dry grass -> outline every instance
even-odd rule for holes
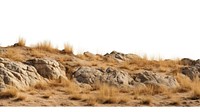
[[[18,94],[18,93],[17,89],[13,88],[9,88],[5,90],[4,89],[1,93],[0,91],[0,99],[4,99],[16,97]]]
[[[22,62],[25,58],[25,57],[21,52],[20,50],[16,49],[7,49],[7,51],[6,52],[1,54],[2,59],[3,58],[7,58],[15,61],[19,61]]]
[[[17,44],[15,45],[20,46],[25,46],[26,42],[27,41],[23,38],[19,38]]]
[[[192,81],[187,77],[183,75],[179,74],[177,74],[176,78],[182,89],[190,91],[188,90],[192,90],[193,86],[193,81]]]
[[[49,51],[50,52],[55,51],[55,49],[50,41],[44,41],[39,43],[38,43],[34,46],[33,47],[38,49],[41,50]]]
[[[170,101],[169,105],[178,106],[182,103],[179,102],[181,101],[180,98],[179,98],[175,96],[174,95],[171,99],[171,103]]]
[[[53,88],[54,87],[64,87],[64,92],[67,94],[76,94],[80,92],[80,88],[77,84],[76,85],[74,81],[73,83],[73,81],[66,79],[61,78],[57,80],[53,80],[49,82],[49,87]]]
[[[13,100],[16,101],[24,101],[27,97],[26,96],[22,94],[18,94],[17,98]]]
[[[151,95],[160,94],[165,92],[169,90],[165,87],[163,86],[150,85],[146,85],[148,86],[139,86],[133,89],[132,93],[130,94],[138,96],[137,95],[139,96],[140,95]]]
[[[80,94],[74,94],[68,98],[71,100],[81,100],[82,99],[82,95]]]
[[[87,101],[87,105],[85,106],[94,106],[98,103],[97,102],[96,98],[92,97],[90,97],[85,101]]]
[[[33,86],[35,87],[33,88],[41,90],[45,90],[49,88],[49,85],[45,82],[39,82]]]
[[[47,99],[49,99],[52,95],[52,93],[48,92],[46,93],[42,96],[42,98]]]
[[[177,79],[181,87],[181,89],[184,93],[185,92],[191,91],[191,99],[200,99],[200,87],[199,89],[200,84],[200,80],[197,76],[195,79],[191,80],[187,77],[179,74],[177,75]]]
[[[64,50],[63,51],[68,54],[73,54],[73,47],[69,44],[64,44]]]
[[[99,90],[96,99],[97,97],[96,101],[103,104],[107,104],[118,103],[124,103],[128,102],[128,99],[124,97],[119,96],[119,89],[115,87],[107,85],[108,84],[102,84],[102,87],[101,85]]]
[[[144,105],[150,105],[152,103],[153,99],[151,96],[143,96],[140,103]]]
[[[199,89],[200,85],[200,79],[199,78],[195,78],[192,84],[192,88],[191,86],[192,90],[192,94],[191,98],[194,99],[200,99],[200,87]]]
[[[37,49],[31,49],[30,54],[32,56],[38,58],[42,58],[46,56],[45,54],[47,54],[41,50]]]
[[[62,90],[68,94],[74,94],[79,92],[80,90],[79,86],[72,81],[69,80],[64,78],[60,78],[56,80],[52,80],[47,83],[45,82],[40,82],[35,85],[34,86],[35,89],[44,90],[46,90],[50,88],[59,87],[65,88],[65,90]]]
[[[123,69],[131,70],[132,71],[141,69],[153,71],[158,72],[165,72],[169,69],[173,68],[174,69],[178,69],[179,65],[179,61],[178,59],[174,60],[165,60],[159,59],[158,61],[156,60],[152,60],[154,59],[150,60],[147,57],[147,56],[144,55],[143,58],[132,58],[132,59],[128,61],[122,62],[121,63],[118,67],[118,68]]]

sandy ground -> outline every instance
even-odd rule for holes
[[[18,97],[6,98],[1,98],[0,101],[0,106],[51,106],[100,106],[129,106],[133,107],[138,106],[199,106],[200,104],[200,99],[191,99],[190,96],[190,92],[179,93],[169,94],[171,95],[163,94],[159,94],[153,95],[145,100],[143,98],[147,96],[143,95],[133,95],[129,92],[120,92],[117,97],[122,97],[126,99],[122,102],[116,102],[118,103],[112,102],[107,102],[101,103],[97,101],[95,101],[90,100],[90,99],[94,98],[90,96],[97,96],[98,90],[92,90],[94,91],[86,90],[82,90],[75,95],[76,94],[70,94],[66,92],[66,88],[64,87],[53,87],[55,88],[50,88],[43,90],[37,89],[33,89],[25,91],[21,91],[17,94],[23,98],[19,99]],[[128,99],[125,98],[127,97]]]

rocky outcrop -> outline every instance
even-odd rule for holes
[[[161,86],[161,85],[166,86],[171,88],[178,87],[179,85],[176,79],[172,76],[165,75],[161,74],[156,74],[152,72],[148,71],[145,71],[137,74],[135,74],[134,79],[136,82],[147,84],[151,84]]]
[[[127,85],[125,86],[129,85],[129,80],[131,80],[131,78],[128,74],[128,73],[117,70],[111,68],[107,68],[105,71],[101,69],[94,68],[88,67],[80,67],[73,75],[73,77],[77,82],[82,83],[90,84],[94,84],[94,83],[99,81],[103,83],[107,83],[113,85],[119,86],[122,85]]]
[[[88,67],[80,67],[75,73],[74,71],[73,78],[79,83],[92,84],[98,81],[105,83],[106,83],[120,87],[121,86],[127,86],[131,87],[139,85],[143,85],[152,84],[160,86],[166,86],[171,88],[178,87],[179,85],[176,79],[172,76],[157,74],[150,72],[145,71],[134,75],[134,76],[131,77],[127,72],[116,69],[115,69],[108,67],[105,71],[101,69],[94,68]]]
[[[193,60],[186,58],[185,58],[181,60],[181,63],[184,65],[188,65],[181,68],[181,73],[187,76],[192,80],[197,77],[200,77],[200,60],[199,59],[197,60]]]
[[[124,54],[119,52],[113,51],[109,54],[110,53],[108,53],[103,56],[110,57],[119,61],[125,61],[135,58],[141,58],[137,55],[133,54]]]
[[[22,63],[18,62],[15,62],[8,59],[0,58],[0,89],[6,88],[8,86],[13,86],[23,90],[24,89],[29,86],[31,86],[37,83],[38,82],[43,80],[41,76],[38,73],[36,69],[32,66],[26,65]]]
[[[81,83],[92,84],[96,82],[94,81],[101,81],[102,77],[104,73],[101,71],[97,69],[89,67],[79,67],[81,68],[77,68],[79,69],[75,71],[77,72],[74,72],[72,76],[77,82]]]
[[[61,76],[65,76],[65,70],[64,66],[60,64],[56,61],[52,59],[42,58],[36,58],[26,61],[26,64],[34,66],[39,74],[43,77],[49,79],[57,79]]]
[[[187,76],[192,80],[197,77],[200,77],[200,66],[199,66],[195,65],[197,66],[183,67],[181,69],[182,74],[186,75]]]
[[[126,72],[115,69],[109,67],[109,68],[106,69],[105,73],[106,75],[104,77],[105,80],[104,81],[110,84],[118,86],[129,86],[129,85],[132,80],[132,79],[128,73]]]
[[[181,62],[180,60],[181,64],[186,65],[191,65],[189,66],[194,65],[195,65],[196,62],[194,62],[196,61],[188,58],[183,58],[182,60],[181,58]]]

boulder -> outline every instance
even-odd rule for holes
[[[73,74],[73,78],[79,83],[94,84],[95,82],[99,82],[106,83],[111,85],[120,86],[129,86],[130,82],[131,84],[132,79],[126,72],[115,69],[108,67],[105,71],[99,68],[85,67],[80,67],[80,68],[76,70]]]
[[[108,53],[104,55],[104,56],[113,58],[117,60],[118,61],[126,61],[137,58],[141,58],[137,55],[135,54],[124,54],[116,51],[112,51],[110,54]]]
[[[181,70],[182,74],[183,74],[187,76],[192,80],[197,77],[200,77],[200,72],[199,72],[200,70],[200,66],[191,66],[189,67],[182,67]]]
[[[39,74],[43,77],[49,79],[57,79],[61,76],[65,76],[65,70],[64,66],[59,63],[55,60],[47,58],[33,58],[35,59],[28,60],[27,59],[26,64],[34,66]]]
[[[112,85],[121,86],[129,86],[129,85],[132,80],[132,79],[128,73],[126,72],[115,69],[108,67],[106,70],[105,74],[106,74],[105,80],[104,81]]]
[[[171,88],[178,87],[179,85],[176,79],[172,76],[165,75],[161,74],[156,74],[152,72],[148,71],[143,71],[145,72],[140,72],[142,73],[135,74],[134,79],[136,82],[147,84],[151,84],[161,86],[166,86]]]
[[[83,67],[85,66],[79,68],[73,73],[72,77],[78,82],[81,83],[92,84],[96,82],[94,81],[100,81],[102,77],[103,73],[103,72],[97,69],[90,67]]]
[[[196,62],[194,62],[196,61],[188,58],[183,58],[182,60],[181,58],[181,62],[180,60],[181,64],[186,65],[191,65],[189,66],[194,65],[195,65]]]
[[[0,89],[3,89],[7,87],[8,86],[13,86],[19,89],[24,90],[25,88],[36,84],[37,82],[42,81],[43,78],[38,74],[36,69],[32,66],[23,64],[24,63],[16,62],[12,61],[8,59],[0,58]]]
[[[132,76],[130,76],[127,72],[116,69],[109,67],[104,71],[105,70],[89,67],[80,67],[80,68],[76,70],[73,74],[73,77],[78,83],[93,84],[98,81],[104,83],[111,84],[109,85],[114,85],[118,87],[122,87],[124,86],[129,87],[133,87],[150,84],[161,86],[166,86],[170,88],[178,87],[179,85],[176,79],[172,76],[170,76],[162,74],[156,74],[152,72],[146,71],[138,73]]]

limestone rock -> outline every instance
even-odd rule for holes
[[[88,67],[83,67],[85,66],[81,67],[77,70],[75,71],[77,72],[74,72],[72,77],[76,79],[77,82],[82,83],[91,84],[95,83],[95,81],[101,80],[103,73],[99,70],[94,68]]]
[[[200,77],[200,73],[199,70],[200,72],[200,67],[198,66],[192,66],[188,67],[182,67],[181,70],[182,74],[186,75],[187,76],[192,80],[197,77]]]
[[[134,78],[136,82],[138,82],[146,84],[152,84],[160,86],[158,85],[162,86],[163,85],[171,88],[176,87],[180,86],[179,85],[176,79],[172,76],[164,75],[160,74],[156,74],[152,72],[146,71],[139,73],[135,75],[135,78]]]
[[[124,54],[116,51],[112,51],[110,54],[108,53],[104,55],[104,56],[113,58],[117,60],[118,61],[125,61],[136,58],[140,58],[138,55],[134,54]]]
[[[128,86],[132,79],[127,72],[122,71],[115,69],[109,67],[109,68],[106,69],[106,80],[105,81],[110,84],[118,86],[124,85],[122,86]]]
[[[6,88],[8,85],[16,87],[20,89],[23,89],[29,86],[35,85],[37,82],[42,80],[42,77],[38,74],[36,69],[32,66],[26,65],[22,63],[18,62],[15,62],[8,59],[0,58],[0,88]]]
[[[26,65],[27,64],[34,66],[39,74],[43,77],[49,79],[57,79],[61,76],[65,76],[65,69],[63,65],[59,64],[56,60],[45,58],[36,58],[26,61]]]

